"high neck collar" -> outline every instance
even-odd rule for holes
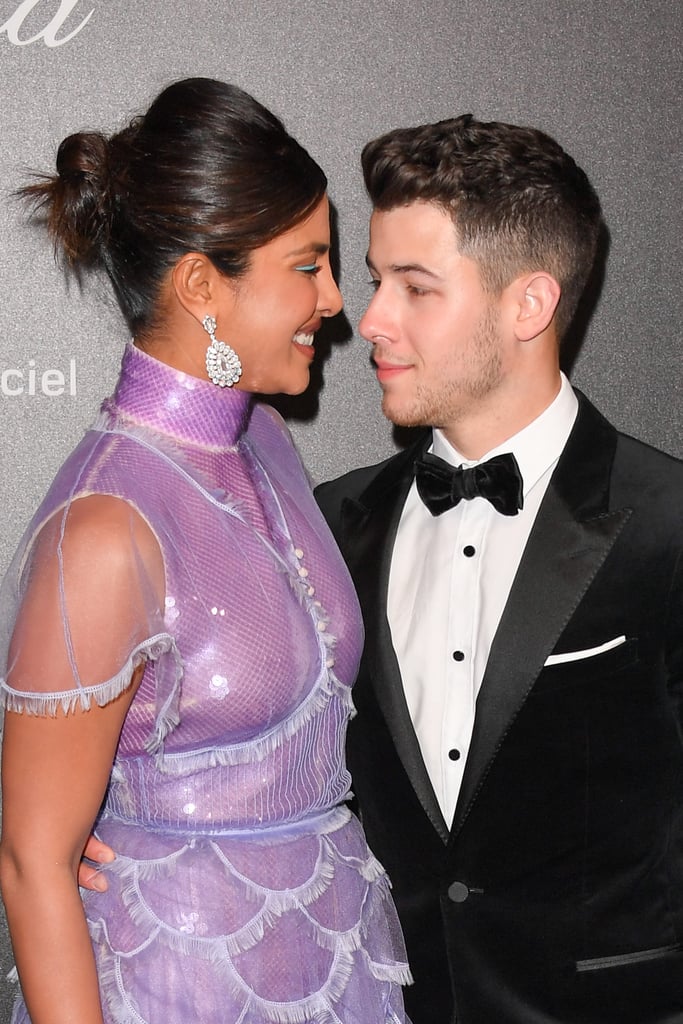
[[[109,407],[133,422],[150,427],[158,432],[196,445],[218,449],[234,446],[247,427],[252,405],[252,395],[248,392],[223,388],[180,371],[146,354],[131,342],[126,347],[122,361],[121,375]]]

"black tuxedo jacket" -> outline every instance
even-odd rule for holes
[[[453,823],[444,821],[428,777],[407,708],[386,614],[388,576],[396,527],[413,477],[413,459],[428,446],[430,435],[380,465],[355,471],[318,489],[317,497],[352,572],[364,613],[366,644],[354,696],[358,712],[349,729],[348,756],[356,797],[371,847],[390,872],[416,983],[405,994],[415,1024],[681,1024],[683,1014],[683,463],[617,432],[581,394],[578,417],[537,516],[494,641],[478,700],[472,741]]]

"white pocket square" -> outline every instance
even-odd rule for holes
[[[545,667],[549,666],[591,658],[608,651],[621,645],[626,642],[626,637],[622,635],[595,647],[574,651],[550,655],[545,662]]]

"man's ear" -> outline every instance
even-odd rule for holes
[[[219,286],[224,283],[224,279],[210,259],[206,255],[194,252],[183,254],[171,271],[171,285],[179,302],[185,310],[200,323],[207,314],[216,315],[216,308],[219,301],[224,301],[224,289]]]
[[[561,287],[552,275],[544,271],[534,271],[519,277],[509,286],[513,302],[515,335],[521,341],[530,341],[542,334],[551,324],[561,296]]]

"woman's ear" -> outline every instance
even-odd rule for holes
[[[183,254],[171,271],[171,284],[180,305],[200,323],[207,314],[216,315],[216,308],[219,298],[224,302],[224,288],[220,288],[220,284],[224,282],[218,270],[206,255],[194,252]]]
[[[536,271],[519,277],[511,286],[514,295],[515,311],[514,331],[519,341],[528,341],[537,337],[547,330],[551,324],[561,296],[561,287],[552,275],[544,271]]]

